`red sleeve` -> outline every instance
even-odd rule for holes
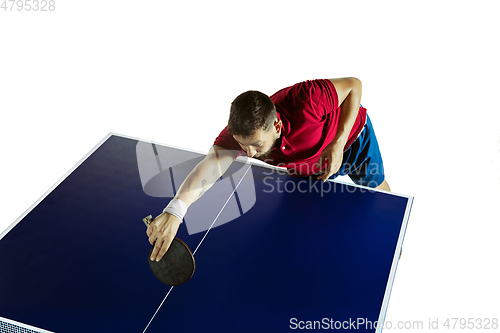
[[[244,152],[241,147],[236,141],[233,137],[228,131],[226,126],[220,133],[218,137],[214,140],[214,145],[219,146],[226,149],[240,151],[240,153],[236,156],[246,156],[245,150]]]
[[[309,87],[309,91],[310,101],[312,106],[311,111],[317,116],[321,118],[334,111],[339,107],[338,96],[336,90],[334,86],[330,80],[322,79],[324,80],[320,80],[308,81]]]
[[[323,120],[327,114],[335,111],[338,107],[338,97],[334,86],[329,80],[323,79],[318,80],[305,81],[283,89],[271,96],[273,102],[291,113],[296,111],[297,112],[308,114],[319,120]]]

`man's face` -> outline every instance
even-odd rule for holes
[[[267,131],[260,129],[255,132],[253,136],[249,137],[244,137],[236,135],[233,135],[233,137],[239,144],[243,150],[245,150],[248,156],[261,160],[263,160],[267,158],[276,144],[277,139],[279,139],[281,132],[282,124],[281,120],[275,120],[274,125]]]

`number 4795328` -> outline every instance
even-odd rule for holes
[[[55,0],[48,0],[50,1],[44,0],[3,0],[0,6],[0,10],[7,11],[55,11]]]

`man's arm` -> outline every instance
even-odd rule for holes
[[[217,146],[213,146],[205,158],[200,162],[197,165],[186,178],[180,187],[174,199],[181,199],[188,207],[205,193],[224,173],[235,159],[237,154],[236,152]],[[148,228],[147,233],[150,243],[155,245],[151,255],[151,260],[159,261],[167,251],[178,230],[181,221],[174,215],[164,212],[155,218]]]
[[[322,152],[318,163],[321,168],[325,159],[328,160],[328,166],[321,176],[317,178],[325,181],[339,170],[342,163],[343,154],[343,150],[346,144],[353,126],[358,115],[362,90],[362,85],[360,80],[353,77],[346,78],[330,79],[337,92],[339,103],[341,106],[341,112],[337,131],[336,135],[332,141]]]

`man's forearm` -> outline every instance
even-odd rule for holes
[[[176,198],[182,200],[188,207],[199,198],[218,180],[220,176],[218,172],[218,169],[213,166],[215,165],[208,165],[202,162],[196,166],[186,178],[180,187],[175,197]]]
[[[360,103],[361,99],[362,89],[361,81],[357,79],[353,78],[349,78],[349,88],[347,92],[347,95],[343,101],[341,101],[341,111],[337,130],[336,135],[332,142],[333,143],[339,143],[345,145],[349,137],[351,131],[356,119],[359,112]]]
[[[207,155],[190,173],[186,178],[180,187],[174,199],[181,199],[171,201],[162,214],[158,215],[148,228],[147,233],[150,243],[155,246],[149,259],[159,261],[167,251],[182,221],[188,207],[205,193],[219,178],[229,167],[236,156],[230,151],[213,146]]]

